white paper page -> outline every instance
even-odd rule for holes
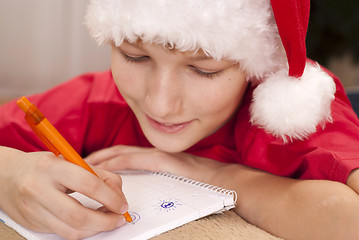
[[[133,219],[133,223],[128,223],[124,226],[109,232],[103,232],[87,239],[89,240],[116,239],[146,239],[150,238],[199,218],[225,209],[224,202],[230,202],[229,208],[234,207],[234,196],[230,195],[220,194],[194,185],[182,182],[172,178],[142,172],[139,174],[128,174],[122,175],[123,185],[123,190],[130,206],[129,213]],[[0,218],[4,219],[5,223],[16,230],[21,234],[29,239],[60,240],[61,238],[54,234],[46,234],[36,233],[25,229],[15,223],[0,211]],[[78,193],[75,193],[71,195],[78,199],[85,205],[92,208],[98,208],[100,204]]]

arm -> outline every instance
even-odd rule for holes
[[[227,187],[236,189],[239,197],[239,201],[236,210],[237,213],[253,224],[275,235],[288,239],[358,239],[359,219],[358,213],[359,209],[359,197],[351,188],[343,184],[335,182],[319,180],[297,180],[281,177],[239,165],[229,165],[222,168],[214,181],[222,184]],[[230,181],[227,176],[233,177]],[[358,183],[359,179],[355,179]]]
[[[121,190],[121,180],[118,176],[103,170],[96,170],[101,179],[80,167],[54,156],[52,153],[46,152],[25,153],[14,149],[4,147],[0,147],[0,208],[4,210],[10,217],[20,224],[34,231],[55,233],[67,239],[76,239],[90,236],[102,231],[110,230],[125,223],[124,218],[122,214],[127,211],[127,206],[125,198]],[[85,207],[65,193],[71,190],[80,192],[102,203],[106,207],[96,210],[92,210]]]
[[[94,153],[87,158],[89,162],[107,170],[130,169],[141,169],[153,171],[162,171],[184,176],[197,180],[235,190],[238,194],[238,201],[235,211],[249,222],[277,236],[287,239],[359,239],[359,196],[350,188],[359,185],[358,172],[354,171],[349,180],[349,186],[337,182],[313,180],[296,180],[277,176],[237,164],[226,164],[184,153],[169,154],[161,152],[155,149],[123,146],[117,146]]]
[[[358,194],[359,194],[359,169],[355,169],[357,170],[352,171],[348,178],[347,183],[348,186],[352,189]]]

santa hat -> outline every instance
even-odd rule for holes
[[[310,0],[173,0],[90,0],[85,18],[85,22],[89,29],[92,36],[101,44],[113,42],[118,47],[125,39],[131,43],[141,38],[142,41],[172,46],[180,51],[194,51],[200,49],[215,59],[231,59],[239,62],[241,67],[246,73],[250,81],[257,85],[253,93],[253,100],[250,107],[251,123],[284,140],[303,139],[316,131],[318,127],[331,120],[331,103],[334,98],[335,86],[332,78],[320,68],[319,64],[308,62],[306,58],[305,40],[309,18]]]

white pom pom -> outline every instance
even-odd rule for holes
[[[285,142],[296,139],[305,139],[312,133],[316,132],[317,126],[331,120],[331,103],[334,98],[336,87],[333,79],[316,64],[307,63],[302,77],[298,79],[287,75],[287,71],[279,71],[266,79],[260,84],[256,88],[253,93],[253,100],[250,111],[251,117],[251,121],[253,124],[263,128],[274,136],[282,138]]]

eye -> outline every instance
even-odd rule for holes
[[[208,78],[212,78],[216,76],[222,72],[222,70],[216,71],[205,71],[201,70],[196,67],[192,66],[190,66],[194,72],[201,76]]]
[[[135,56],[137,57],[131,56],[127,54],[122,51],[120,51],[125,60],[132,63],[136,63],[145,62],[151,59],[150,58],[149,56]]]

